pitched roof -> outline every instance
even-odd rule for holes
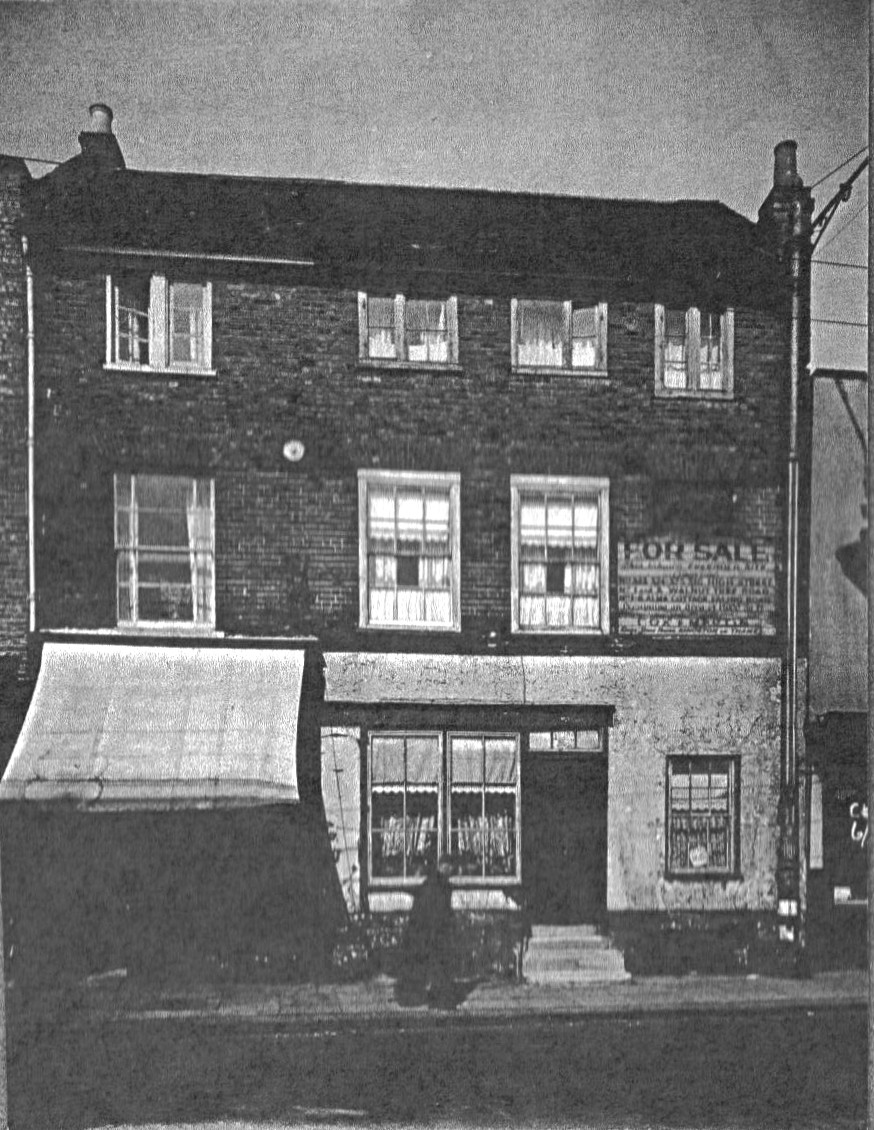
[[[56,246],[84,246],[208,256],[303,261],[334,271],[428,271],[510,278],[593,277],[624,284],[649,278],[734,292],[774,269],[773,259],[765,250],[755,224],[718,201],[660,202],[294,179],[271,179],[119,169],[92,174],[79,156],[35,183],[31,191],[29,230]]]

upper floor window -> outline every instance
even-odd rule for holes
[[[585,305],[575,302],[513,299],[511,306],[512,338],[512,363],[514,368],[554,368],[603,373],[607,370],[607,304]]]
[[[410,627],[420,629],[460,628],[459,475],[413,472],[359,471],[359,538],[360,622],[362,627]]]
[[[739,867],[738,848],[739,806],[739,766],[736,758],[701,756],[691,757],[669,757],[667,761],[667,870],[670,875],[720,875],[736,873]]]
[[[212,296],[210,283],[171,280],[160,274],[121,273],[107,277],[107,339],[106,362],[109,366],[154,370],[208,371],[212,363]]]
[[[413,299],[403,295],[385,296],[371,295],[359,292],[359,355],[362,360],[405,362],[411,364],[439,365],[456,364],[458,359],[457,303],[456,297],[441,299]]]
[[[655,305],[655,392],[660,396],[730,397],[733,392],[733,350],[734,328],[733,311],[715,312],[696,308],[680,309]]]
[[[609,537],[608,480],[511,476],[512,530],[511,556],[512,624],[513,631],[607,633],[609,629]]]
[[[159,475],[115,474],[115,542],[117,565],[117,611],[119,624],[213,627],[215,620],[214,589],[214,487],[211,480]]]

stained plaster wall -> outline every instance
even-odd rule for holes
[[[610,706],[614,711],[609,739],[607,910],[612,911],[772,910],[776,902],[777,816],[780,770],[780,660],[773,659],[722,658],[468,657],[347,653],[326,654],[326,700],[351,704],[393,703]],[[714,754],[740,756],[740,877],[724,880],[666,880],[665,875],[665,789],[666,757],[674,755]]]

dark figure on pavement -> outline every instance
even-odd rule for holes
[[[453,981],[454,935],[449,878],[451,871],[450,861],[444,856],[437,866],[431,865],[422,884],[416,891],[404,939],[404,965],[402,978],[405,1000],[409,1003],[427,1002],[431,1007],[454,1008],[457,1003]]]

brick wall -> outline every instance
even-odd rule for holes
[[[739,308],[735,317],[735,398],[728,402],[653,398],[653,305],[610,302],[608,379],[510,373],[510,297],[459,295],[460,370],[443,373],[367,369],[357,366],[358,332],[356,290],[213,278],[213,377],[104,372],[105,282],[99,268],[74,265],[63,278],[47,263],[38,269],[37,325],[39,581],[41,626],[109,627],[115,623],[112,536],[112,471],[211,473],[216,479],[217,626],[227,631],[266,632],[313,631],[351,646],[394,646],[390,635],[358,633],[357,469],[365,468],[461,471],[462,635],[442,642],[428,635],[426,646],[476,647],[486,628],[509,632],[511,472],[609,476],[613,554],[616,542],[654,533],[653,502],[671,482],[701,519],[701,533],[728,538],[775,537],[779,559],[784,448],[786,333],[775,316]],[[723,529],[709,529],[713,488],[727,489],[734,498]],[[303,441],[307,453],[298,465],[283,460],[282,445],[292,437]]]
[[[30,178],[24,162],[19,159],[0,156],[0,579],[0,655],[23,657],[27,631],[27,450],[26,286],[22,259],[20,224],[22,187]]]

